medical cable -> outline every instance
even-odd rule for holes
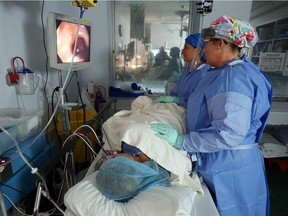
[[[26,214],[19,209],[7,195],[3,193],[2,195],[6,197],[6,198],[11,204],[21,215],[26,216],[33,216],[31,215]]]
[[[36,79],[40,80],[38,79],[40,78],[46,82],[47,78],[46,80],[42,75],[41,76],[38,72],[35,76],[35,80]],[[53,90],[53,85],[48,81],[47,80],[47,84],[49,84],[49,85]],[[48,97],[47,96],[47,98],[48,98]]]
[[[97,154],[85,139],[84,137],[86,137],[88,139],[86,136],[80,133],[74,133],[70,136],[76,136],[80,138],[88,147],[93,153],[93,154],[97,156]]]
[[[89,139],[86,135],[85,135],[81,133],[76,133],[75,135],[77,136],[88,145],[89,149],[96,155],[97,155],[96,152],[91,148],[93,147],[92,144],[91,140],[90,139],[93,139],[91,138]]]
[[[67,166],[68,158],[66,155],[65,160],[64,164],[61,159],[61,163],[62,163],[64,169],[61,178],[62,179],[60,188],[59,193],[57,199],[57,203],[58,203],[61,197],[61,195],[63,191],[65,183],[66,180],[66,186],[67,184],[68,188],[70,188],[68,180],[67,171]],[[61,174],[59,173],[58,173],[59,175]]]
[[[87,142],[88,141],[84,140],[83,136],[86,136],[80,133],[76,133],[79,132],[77,131],[84,127],[88,127],[93,133],[98,143],[101,143],[99,138],[98,137],[96,133],[91,126],[87,125],[83,125],[79,127],[69,136],[67,138],[64,142],[62,146],[63,148],[65,145],[67,141],[68,143],[68,140],[74,136],[77,136],[85,142],[86,145],[87,143],[87,145],[94,154],[97,155],[97,154],[91,147]]]
[[[106,155],[110,154],[108,153],[107,153],[105,149],[103,147],[103,145],[102,145],[100,140],[96,133],[91,126],[87,125],[83,125],[81,126],[74,131],[75,134],[79,129],[81,129],[83,127],[88,127],[93,133],[95,137],[97,142],[96,142]],[[104,132],[106,136],[107,136],[107,135],[104,129],[102,131]],[[111,150],[112,150],[111,147],[111,145],[109,145]],[[95,152],[94,155],[97,155]]]
[[[46,90],[47,85],[48,81],[48,54],[46,44],[45,32],[43,16],[44,12],[44,8],[45,0],[42,1],[41,9],[41,13],[40,13],[42,29],[42,34],[43,46],[45,51],[46,57],[45,67],[46,77],[44,85],[44,93],[47,104],[47,108],[48,118],[49,120],[49,112],[50,114],[49,106],[49,102]]]
[[[74,133],[78,131],[79,130],[84,127],[88,127],[93,133],[96,139],[100,144],[101,142],[96,133],[91,126],[87,125],[83,125],[79,127],[74,131]]]
[[[50,196],[48,192],[46,191],[42,191],[42,195],[48,199],[64,216],[66,215],[64,211],[58,206]]]
[[[74,131],[74,133],[67,137],[67,138],[64,142],[62,146],[63,147],[65,146],[67,142],[71,140],[74,136],[76,136],[82,140],[88,147],[91,151],[91,153],[92,151],[95,158],[99,155],[93,150],[92,146],[92,143],[90,141],[88,137],[83,134],[79,133],[77,133],[77,131],[84,127],[88,127],[94,134],[96,138],[96,141],[97,139],[99,143],[100,141],[97,135],[93,129],[93,128],[88,125],[83,125],[81,126]],[[90,146],[89,144],[90,142]]]
[[[109,141],[108,136],[104,128],[103,129],[103,125],[101,125],[101,122],[98,121],[94,119],[92,120],[95,121],[97,124],[98,122],[101,126],[102,131],[104,135],[105,136],[109,146],[112,151],[112,147]],[[103,146],[104,145],[100,146],[103,151],[107,154],[108,154],[105,150],[104,148],[103,150]]]
[[[109,137],[106,132],[104,128],[102,127],[103,134],[104,134],[108,143],[107,143],[109,146],[112,151],[112,147],[109,140]],[[108,153],[104,151],[106,154]]]
[[[33,79],[36,81],[33,83],[37,83],[35,84],[34,85],[33,91],[35,92],[38,87],[39,83],[39,76],[38,78],[37,74],[34,73]]]
[[[63,216],[61,212],[60,213],[58,212],[54,212],[58,209],[57,208],[53,208],[49,210],[46,210],[46,214],[47,213],[52,216],[54,216],[58,215]],[[64,202],[62,202],[59,204],[57,205],[60,206],[64,205],[65,207]]]
[[[57,138],[58,138],[59,143],[63,143],[62,142],[60,135],[58,131],[57,125],[57,121],[54,115],[53,120],[53,122]],[[52,111],[54,111],[54,95],[55,93],[57,97],[56,91],[60,91],[59,90],[60,87],[56,87],[56,89],[55,87],[52,93],[52,101],[51,99],[52,104],[51,102],[52,107]]]
[[[74,72],[76,76],[77,87],[80,99],[82,105],[84,104],[83,99],[81,94],[80,85],[78,77],[77,71]],[[85,126],[86,123],[86,117],[85,106],[83,106],[82,110],[83,108],[83,122]]]

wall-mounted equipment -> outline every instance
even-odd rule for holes
[[[212,12],[213,0],[203,0],[205,1],[198,2],[195,4],[201,7],[199,8],[197,8],[197,13],[202,14],[207,14]]]
[[[79,7],[87,9],[90,7],[95,7],[97,2],[96,0],[73,0],[72,3],[73,6]]]

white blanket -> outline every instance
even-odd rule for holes
[[[131,108],[131,110],[124,110],[120,111],[106,121],[103,125],[104,134],[108,135],[108,137],[104,137],[105,142],[112,146],[113,150],[121,150],[121,141],[123,141],[138,148],[149,157],[154,160],[160,165],[174,174],[173,183],[184,185],[189,187],[195,191],[202,192],[201,184],[197,175],[193,175],[192,179],[187,171],[191,169],[191,160],[187,157],[185,152],[182,152],[169,145],[166,140],[156,137],[153,130],[151,130],[149,124],[153,122],[164,123],[170,124],[177,128],[180,134],[185,133],[185,124],[186,110],[182,107],[174,103],[162,103],[152,104],[152,99],[146,96],[140,96],[133,101]]]

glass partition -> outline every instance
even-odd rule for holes
[[[181,52],[185,39],[188,35],[190,1],[114,1],[115,18],[114,22],[115,32],[114,37],[115,41],[114,54],[114,77],[118,82],[129,83],[134,82],[138,84],[144,89],[150,90],[154,93],[164,93],[166,84],[175,82],[181,72],[180,71],[183,65],[183,61],[181,58]]]

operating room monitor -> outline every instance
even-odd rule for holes
[[[55,13],[49,12],[47,20],[47,34],[48,55],[51,68],[68,71],[70,67],[72,71],[76,71],[84,69],[89,67],[91,59],[91,37],[92,23],[86,20]],[[74,49],[76,41],[77,41],[75,52],[74,55]],[[73,63],[71,67],[71,65],[73,59]]]

